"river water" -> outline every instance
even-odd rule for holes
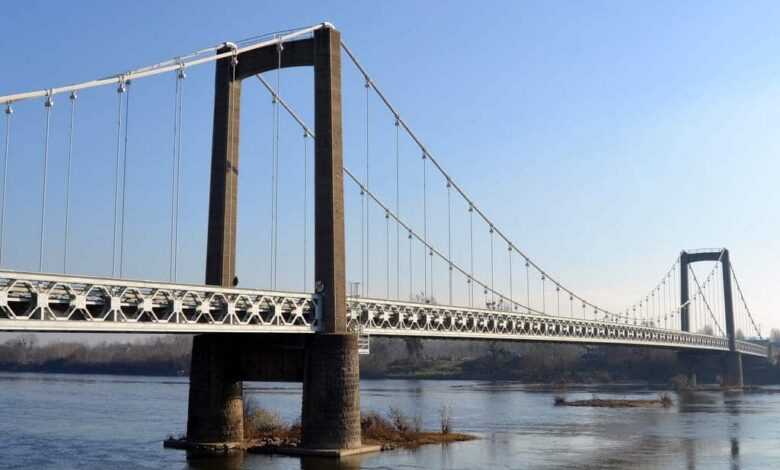
[[[742,393],[699,392],[672,396],[676,404],[668,409],[608,409],[556,407],[552,404],[559,391],[534,388],[511,382],[362,380],[362,409],[384,412],[393,404],[412,414],[421,413],[426,428],[436,429],[440,405],[452,405],[455,431],[479,434],[480,440],[446,445],[434,445],[415,450],[397,450],[336,461],[276,456],[248,455],[227,459],[188,459],[184,451],[164,449],[161,442],[168,434],[179,435],[185,430],[188,386],[186,378],[0,373],[0,468],[21,469],[338,469],[395,469],[636,468],[780,468],[780,387]],[[299,384],[247,383],[244,388],[263,406],[279,410],[289,422],[299,415],[301,392]],[[655,398],[660,391],[642,387],[585,387],[566,390],[566,398],[617,397]]]

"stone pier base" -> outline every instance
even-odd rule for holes
[[[204,334],[193,337],[188,410],[187,440],[191,442],[204,443],[233,443],[243,441],[243,391],[242,382],[236,369],[235,356],[220,334]]]
[[[696,388],[700,382],[713,384],[718,383],[725,388],[742,388],[744,384],[743,379],[742,356],[740,352],[713,352],[679,351],[677,356],[680,372],[687,377],[691,385]]]
[[[357,351],[357,339],[355,335],[347,334],[320,334],[309,337],[303,380],[302,423],[301,447],[308,449],[359,449],[361,445],[359,372],[359,357]]]
[[[688,379],[690,386],[694,388],[698,386],[698,378],[697,373],[699,360],[695,353],[692,353],[688,351],[677,351],[677,357],[679,368],[682,374]]]
[[[303,382],[301,425],[301,448],[295,452],[311,455],[339,456],[374,450],[361,447],[359,369],[359,360],[356,336],[351,334],[273,335],[204,334],[194,337],[192,352],[186,441],[170,442],[170,447],[204,450],[212,449],[216,453],[242,449],[244,442],[244,426],[242,380]]]
[[[742,388],[744,385],[743,376],[742,357],[740,352],[729,352],[724,354],[723,359],[723,381],[722,385],[725,387],[734,388]]]

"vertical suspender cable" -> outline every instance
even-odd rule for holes
[[[181,170],[182,136],[183,130],[182,126],[183,112],[184,82],[185,76],[184,69],[180,69],[178,76],[181,82],[180,87],[178,113],[178,124],[177,147],[176,163],[175,186],[175,215],[174,239],[173,254],[173,277],[174,283],[178,278],[178,231],[180,206],[181,178]]]
[[[512,246],[510,243],[508,246],[508,251],[509,273],[509,281],[510,303],[510,310],[516,310],[516,304],[514,303],[513,290],[513,283],[512,260]]]
[[[412,272],[413,274],[412,265],[412,233],[410,229],[408,236],[409,244],[409,299],[413,301],[413,287]]]
[[[491,225],[489,229],[490,243],[490,257],[491,279],[491,305],[495,308],[495,299],[494,292],[495,294],[494,273],[494,258],[493,239],[494,229]]]
[[[44,153],[43,164],[44,164],[43,173],[42,195],[41,208],[40,239],[39,254],[39,272],[43,271],[44,248],[45,240],[45,223],[46,203],[48,176],[48,158],[49,142],[51,115],[53,104],[52,95],[48,93],[45,103],[45,112],[46,116],[45,123]]]
[[[370,297],[370,202],[367,197],[365,209],[366,213],[366,277],[365,281],[366,285],[366,295]],[[365,88],[366,100],[366,178],[365,182],[366,190],[370,192],[369,178],[370,180],[369,147],[369,110],[370,86],[370,80],[366,78]]]
[[[651,317],[655,317],[656,318],[656,322],[654,326],[658,327],[657,322],[656,302],[655,295],[655,291],[654,289],[651,293]]]
[[[270,178],[271,176],[270,193],[270,211],[271,217],[269,242],[270,240],[269,261],[269,285],[273,290],[274,282],[274,233],[275,215],[274,206],[275,184],[275,159],[277,143],[276,137],[277,111],[278,95],[278,91],[272,95],[272,114],[271,118],[272,124],[272,134],[271,138],[272,144],[271,165]]]
[[[114,202],[113,213],[112,248],[112,277],[116,276],[117,246],[117,225],[119,189],[120,172],[121,168],[120,163],[122,139],[122,123],[124,99],[124,95],[126,88],[124,79],[121,79],[117,89],[118,97],[117,140],[116,149],[115,172]]]
[[[126,198],[127,166],[128,131],[129,115],[130,81],[127,81],[127,92],[125,98],[125,124],[123,153],[122,188],[121,211],[120,238],[119,247],[119,277],[123,278],[123,263],[124,241],[125,216]]]
[[[367,204],[365,194],[365,192],[362,185],[360,192],[361,204],[361,241],[360,245],[361,249],[361,288],[363,297],[366,297],[365,267],[365,205]]]
[[[558,285],[556,285],[556,289],[557,305],[557,316],[560,317],[560,286]]]
[[[303,201],[303,291],[306,292],[307,280],[307,260],[308,238],[308,222],[307,218],[308,208],[308,157],[308,131],[305,127],[303,136],[304,142],[304,158],[303,162],[304,170]]]
[[[660,303],[661,308],[660,311],[663,317],[664,327],[665,329],[667,325],[666,304],[667,297],[666,286],[666,280],[665,277],[662,281],[661,287],[659,291],[659,295],[661,296]]]
[[[390,216],[388,211],[386,211],[385,214],[386,228],[385,232],[386,252],[386,298],[389,299],[390,297],[390,264],[389,266],[390,258],[390,252],[389,229],[389,222]]]
[[[429,299],[428,303],[433,303],[434,295],[434,266],[433,264],[434,260],[433,253],[433,249],[429,247],[428,253],[430,261],[430,290],[428,299]]]
[[[545,275],[542,275],[541,279],[542,283],[542,314],[546,313],[546,306],[545,285]]]
[[[71,105],[68,135],[67,175],[66,178],[66,203],[64,223],[63,267],[63,274],[67,272],[67,268],[69,227],[69,221],[71,201],[71,182],[72,166],[73,144],[75,121],[75,108],[77,97],[76,91],[70,93],[70,101]]]
[[[400,219],[400,160],[399,137],[399,131],[400,123],[397,115],[395,119],[396,167],[396,213]],[[396,219],[396,294],[398,299],[400,300],[400,224]]]
[[[186,76],[183,69],[181,69],[178,76],[181,82],[180,87],[178,114],[178,128],[177,145],[176,166],[175,185],[176,189],[175,196],[175,215],[176,213],[174,232],[173,261],[173,280],[177,282],[178,276],[178,232],[180,205],[181,179],[181,163],[182,143],[183,125],[182,127],[183,111],[184,85]]]
[[[653,326],[653,314],[651,310],[650,296],[646,296],[645,300],[645,304],[646,316],[649,324]]]
[[[177,73],[176,80],[175,114],[174,121],[174,150],[172,164],[171,212],[170,256],[169,277],[172,283],[177,280],[178,263],[177,259],[178,253],[178,226],[179,210],[181,151],[181,137],[182,131],[181,126],[183,103],[184,79],[186,76],[182,67]]]
[[[674,264],[672,271],[672,289],[673,301],[672,303],[673,307],[672,318],[675,318],[674,312],[676,312],[680,315],[681,306],[675,304],[679,302],[679,298],[677,294],[677,285],[676,270],[677,264]],[[678,262],[679,264],[679,257]],[[674,321],[673,324],[674,327]]]
[[[4,232],[5,210],[6,205],[8,164],[10,147],[11,127],[11,118],[13,113],[13,109],[10,103],[6,105],[5,113],[6,117],[6,127],[5,144],[3,160],[3,177],[2,200],[0,204],[0,267],[2,266],[4,242]]]
[[[721,301],[721,295],[723,283],[720,280],[719,269],[716,268],[714,274],[714,293],[715,301],[714,299],[715,309],[715,315],[719,322],[721,319],[721,313],[725,310],[722,308],[723,304]]]
[[[173,153],[171,163],[171,176],[172,180],[171,189],[171,211],[169,249],[169,282],[173,282],[174,272],[174,236],[176,214],[175,201],[176,194],[175,179],[177,154],[178,114],[178,109],[181,81],[177,74],[175,85],[174,114],[173,139]]]
[[[278,218],[279,220],[278,207],[279,179],[280,127],[281,105],[279,98],[281,91],[281,61],[283,46],[281,40],[277,44],[277,83],[276,89],[277,97],[276,102],[275,131],[275,151],[273,161],[273,177],[274,181],[273,188],[273,213],[274,217],[273,222],[273,260],[272,264],[273,268],[273,289],[277,288],[278,258]]]
[[[451,249],[452,245],[451,213],[451,183],[449,179],[447,179],[446,187],[447,189],[447,218],[448,240],[448,260],[449,268],[448,266],[449,296],[449,305],[453,305],[452,292],[452,253]]]
[[[526,273],[526,295],[527,293],[526,299],[527,313],[529,314],[531,313],[530,306],[530,270],[529,268],[530,264],[528,259],[526,257],[525,261]]]
[[[469,210],[470,226],[470,271],[468,283],[469,283],[469,306],[473,307],[474,294],[473,290],[474,269],[473,236],[473,206],[469,204],[468,212]]]
[[[426,172],[427,162],[427,156],[424,148],[422,153],[423,169],[423,238],[424,252],[427,254],[427,180]],[[428,261],[426,255],[423,260],[424,262],[424,285],[423,294],[427,299],[428,286],[427,282],[428,276]]]

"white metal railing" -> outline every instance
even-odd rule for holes
[[[320,330],[316,296],[308,293],[283,292],[142,281],[133,281],[62,275],[0,271],[0,331],[70,331],[167,333],[244,332],[312,333]],[[535,314],[506,312],[493,310],[349,297],[347,301],[348,328],[357,334],[361,349],[367,350],[369,336],[412,336],[436,338],[490,339],[596,344],[619,344],[687,349],[728,350],[728,338],[651,327]],[[767,356],[767,347],[741,340],[736,342],[738,351],[751,355]]]
[[[312,294],[267,291],[153,282],[14,272],[0,272],[0,330],[63,331],[105,331],[189,333],[214,331],[271,332],[311,333],[317,330],[316,303]]]

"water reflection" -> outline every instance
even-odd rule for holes
[[[186,470],[241,470],[243,467],[245,456],[243,453],[234,453],[222,456],[212,456],[212,457],[186,452]]]
[[[340,459],[316,458],[312,457],[300,458],[300,470],[360,470],[362,466],[363,457],[359,455],[355,456],[348,456]]]

